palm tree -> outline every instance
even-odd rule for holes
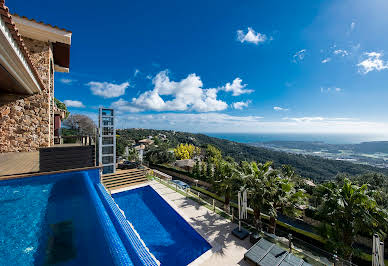
[[[321,234],[329,240],[329,244],[332,249],[336,250],[346,259],[351,260],[353,253],[353,246],[356,235],[360,232],[367,229],[384,235],[384,228],[388,223],[388,215],[386,210],[379,208],[373,196],[373,191],[369,190],[366,184],[359,186],[352,184],[346,177],[341,185],[334,182],[329,182],[319,186],[318,189],[322,198],[321,204],[318,208],[318,212],[322,219],[323,225],[321,229]]]
[[[257,230],[261,230],[261,212],[266,205],[267,201],[266,196],[266,187],[265,183],[268,176],[272,171],[272,162],[268,162],[264,164],[252,162],[250,163],[246,162],[242,162],[239,168],[236,172],[237,174],[243,182],[247,190],[249,203],[250,207],[253,209],[255,221],[255,226]]]
[[[268,175],[265,181],[265,197],[267,200],[265,203],[265,208],[270,216],[270,222],[269,233],[275,233],[276,227],[276,223],[277,217],[279,212],[291,217],[297,217],[302,216],[303,212],[301,207],[306,204],[307,200],[307,195],[303,189],[297,189],[294,182],[292,182],[289,178],[285,177],[281,177],[277,171],[273,171],[272,173]]]
[[[229,213],[230,209],[230,203],[232,195],[239,187],[238,183],[238,177],[235,171],[236,164],[228,162],[224,160],[221,160],[216,163],[213,179],[213,184],[216,189],[220,194],[224,196],[224,210]]]

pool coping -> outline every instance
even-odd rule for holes
[[[193,266],[201,265],[203,263],[213,255],[211,254],[218,252],[222,250],[222,246],[217,242],[215,240],[211,240],[206,234],[203,230],[194,227],[192,223],[190,222],[190,218],[183,213],[174,202],[159,193],[154,185],[161,184],[155,181],[149,181],[149,182],[119,189],[111,191],[111,194],[114,194],[122,192],[131,190],[142,187],[149,186],[171,206],[189,225],[203,238],[210,244],[211,248],[207,251],[188,264],[188,265]],[[165,187],[169,189],[171,188]]]
[[[46,175],[52,175],[62,173],[74,172],[85,171],[95,169],[100,169],[103,167],[101,166],[92,166],[94,167],[89,167],[70,169],[63,170],[44,172],[37,172],[24,174],[20,174],[4,175],[0,176],[0,181],[6,180],[26,178],[39,176]]]

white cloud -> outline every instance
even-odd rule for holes
[[[296,63],[301,61],[305,58],[307,50],[305,49],[303,49],[297,52],[293,55],[293,62]]]
[[[291,120],[297,122],[307,122],[318,121],[322,121],[325,119],[322,117],[298,117],[292,118],[286,117],[282,119],[287,120]]]
[[[219,88],[221,90],[228,92],[232,92],[233,97],[234,96],[238,96],[242,94],[248,94],[253,92],[253,90],[247,89],[243,89],[248,85],[246,84],[242,84],[242,80],[239,78],[235,78],[232,83],[228,83],[224,86]]]
[[[113,108],[120,112],[132,112],[130,113],[138,112],[142,111],[142,110],[132,105],[127,101],[123,100],[125,99],[120,98],[118,101],[114,102],[111,104],[111,108]]]
[[[383,55],[383,53],[373,52],[366,52],[368,53],[364,53],[363,60],[358,64],[357,64],[360,73],[365,74],[375,70],[379,71],[383,70],[388,69],[388,62],[384,62],[381,58]]]
[[[328,88],[321,87],[320,90],[322,93],[337,92],[341,92],[342,90],[341,88],[337,87],[326,87]]]
[[[134,74],[133,76],[136,77],[140,72],[140,70],[139,69],[135,69]]]
[[[333,53],[336,55],[342,56],[343,57],[349,55],[348,51],[340,49],[337,49],[336,51],[335,49]]]
[[[272,108],[276,111],[288,111],[289,109],[284,108],[276,106]]]
[[[267,40],[267,36],[266,35],[255,31],[253,28],[249,27],[248,26],[248,30],[246,33],[242,30],[238,30],[237,33],[237,40],[241,42],[242,43],[246,42],[251,43],[257,44],[265,42]]]
[[[321,61],[321,63],[325,64],[326,63],[330,62],[331,60],[330,56],[329,58],[327,58]]]
[[[60,82],[64,84],[69,84],[67,85],[71,84],[76,81],[76,80],[68,78],[62,78],[61,77]]]
[[[246,107],[248,107],[248,105],[252,102],[249,100],[245,102],[244,101],[238,102],[233,103],[232,106],[235,109],[241,110]]]
[[[90,87],[90,89],[94,95],[103,96],[101,97],[108,98],[112,98],[121,96],[125,94],[125,90],[129,87],[129,82],[125,82],[121,84],[117,84],[105,82],[98,82],[92,81],[86,84],[86,85]]]
[[[85,107],[83,103],[81,101],[73,100],[64,100],[65,105],[68,107],[84,108]]]
[[[221,90],[228,92],[232,92],[234,96],[252,92],[252,90],[242,89],[246,87],[246,84],[241,84],[243,80],[236,78],[231,84],[229,83],[219,88],[211,88],[207,89],[203,88],[203,84],[199,76],[195,74],[191,74],[179,81],[171,81],[168,75],[168,71],[166,70],[158,73],[152,80],[154,88],[151,90],[143,92],[139,96],[134,98],[130,101],[125,101],[124,99],[120,99],[112,104],[112,106],[123,112],[136,112],[149,110],[158,111],[191,111],[204,112],[221,111],[227,109],[228,105],[225,101],[219,100],[217,97],[217,93]]]
[[[339,134],[343,133],[351,134],[355,132],[368,135],[372,132],[377,135],[382,135],[387,136],[388,128],[388,123],[364,121],[357,119],[336,117],[338,118],[328,118],[323,116],[301,117],[288,118],[277,121],[266,121],[263,117],[255,116],[235,116],[219,113],[170,113],[146,114],[136,114],[122,115],[117,118],[119,128],[145,128],[166,129],[193,132],[235,132],[260,133],[334,133]]]
[[[284,117],[283,120],[291,120],[300,123],[307,123],[319,121],[325,121],[329,122],[338,121],[353,121],[355,120],[351,118],[337,117],[333,118],[323,117],[318,116],[316,117],[294,117],[292,118],[288,117]]]

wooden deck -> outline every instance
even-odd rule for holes
[[[51,158],[51,162],[45,163],[49,160],[44,161],[39,151],[33,152],[22,152],[0,153],[0,176],[33,173],[43,171],[61,170],[75,168],[90,167],[95,165],[94,146],[82,145],[78,143],[72,144],[61,144],[46,148],[42,148],[43,150],[54,149],[54,156]],[[90,156],[86,158],[85,154],[77,152],[72,153],[72,149],[76,150],[78,149],[89,149]],[[65,161],[65,158],[60,154],[68,148],[68,153],[72,160],[69,160]],[[66,167],[66,164],[70,161],[71,164]],[[84,163],[87,158],[90,162]],[[54,167],[54,163],[55,161],[58,165]],[[40,160],[43,162],[40,166]],[[50,159],[50,158],[46,156],[47,159]]]
[[[13,153],[0,153],[0,176],[5,175],[10,175],[26,173],[31,173],[39,171],[39,152],[17,152]]]
[[[148,181],[145,174],[145,170],[139,169],[130,169],[128,170],[117,170],[116,173],[112,174],[108,174],[102,175],[102,183],[108,191],[110,191],[126,187],[140,184]]]

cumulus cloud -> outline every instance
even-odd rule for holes
[[[305,49],[303,49],[297,52],[293,55],[293,62],[296,63],[301,61],[305,58],[307,50]]]
[[[268,39],[266,35],[255,31],[253,28],[249,27],[248,26],[248,30],[246,33],[242,30],[238,30],[237,33],[237,40],[241,42],[242,43],[246,42],[255,44],[257,45],[264,42]]]
[[[232,83],[227,83],[224,87],[204,89],[202,81],[196,74],[190,74],[185,78],[179,81],[171,81],[168,75],[168,71],[166,70],[160,72],[152,79],[153,89],[142,93],[130,101],[120,99],[112,104],[112,106],[123,112],[136,112],[149,110],[158,111],[189,111],[204,112],[221,111],[227,109],[228,105],[225,101],[218,99],[216,94],[220,91],[232,92],[233,97],[246,93],[251,93],[253,90],[244,89],[247,84],[242,84],[242,80],[240,78],[236,78]]]
[[[325,64],[326,63],[330,62],[331,60],[330,56],[329,58],[326,58],[321,61],[321,63]]]
[[[233,97],[234,96],[238,96],[242,94],[249,94],[253,92],[253,90],[247,89],[243,89],[248,85],[246,84],[242,84],[242,80],[239,78],[235,78],[232,83],[228,83],[224,86],[219,88],[221,90],[228,92],[232,92]]]
[[[69,84],[67,85],[71,84],[76,81],[76,80],[68,78],[62,78],[61,77],[60,82],[64,84]]]
[[[388,69],[388,62],[382,60],[383,53],[373,52],[368,52],[363,54],[363,60],[358,64],[357,64],[359,72],[363,74],[366,74],[372,71],[379,71],[383,70]]]
[[[105,98],[113,98],[121,96],[125,94],[125,90],[129,87],[129,82],[125,82],[121,84],[117,84],[106,82],[98,82],[92,81],[86,84],[86,85],[90,87],[91,92],[95,95],[101,96]]]
[[[246,102],[242,101],[233,103],[232,106],[235,109],[242,110],[243,108],[248,107],[248,106],[251,102],[249,99],[248,101],[244,101]]]
[[[338,49],[336,50],[335,50],[332,52],[336,55],[342,56],[343,57],[349,55],[348,51],[346,50]]]
[[[272,108],[276,111],[288,111],[289,109],[284,108],[276,106]]]
[[[83,103],[81,101],[75,100],[64,100],[65,105],[68,107],[84,108],[85,107]]]
[[[135,69],[134,74],[133,76],[136,77],[140,72],[140,70],[139,69]]]

